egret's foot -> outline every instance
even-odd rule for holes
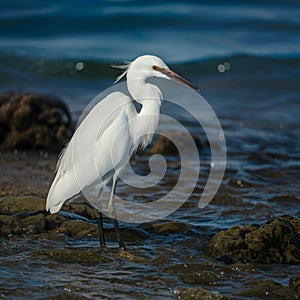
[[[100,247],[106,246],[105,245],[105,237],[103,223],[103,216],[101,212],[99,212],[98,219],[98,227],[99,235]]]
[[[119,247],[125,251],[126,251],[126,247],[120,232],[117,220],[116,219],[112,219],[116,232],[117,236],[118,244],[119,242]]]

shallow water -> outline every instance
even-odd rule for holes
[[[286,286],[290,278],[299,274],[299,266],[287,265],[238,264],[228,265],[206,255],[206,246],[213,234],[236,225],[261,224],[272,218],[286,214],[296,217],[300,216],[300,140],[299,110],[300,106],[299,17],[299,3],[289,2],[284,5],[274,2],[271,7],[265,2],[221,3],[217,1],[207,4],[153,1],[146,8],[137,2],[106,2],[103,9],[96,9],[92,1],[88,1],[84,8],[49,0],[40,5],[31,1],[25,6],[6,3],[0,14],[1,55],[0,90],[25,90],[56,94],[67,102],[76,121],[86,105],[104,89],[111,85],[119,72],[108,67],[110,63],[121,63],[149,51],[163,57],[176,71],[200,86],[202,94],[215,111],[223,127],[227,148],[227,166],[222,185],[211,203],[201,210],[197,207],[200,196],[207,178],[210,153],[204,132],[187,117],[179,119],[189,130],[198,136],[204,145],[200,150],[201,170],[197,186],[189,200],[178,210],[160,222],[183,222],[178,232],[154,233],[145,225],[121,223],[121,228],[133,230],[134,236],[126,236],[130,257],[119,252],[114,236],[110,236],[107,249],[98,250],[98,239],[94,237],[74,238],[61,234],[16,237],[1,239],[0,264],[0,297],[6,299],[47,299],[85,297],[89,299],[176,299],[180,287],[202,287],[213,292],[242,299],[252,298],[238,294],[257,285],[257,280],[271,279]],[[10,163],[6,156],[0,156],[2,178],[1,195],[37,195],[45,198],[55,166],[55,155],[45,155],[18,154],[18,159]],[[116,192],[132,201],[157,199],[171,188],[178,178],[178,156],[169,155],[166,177],[153,188],[138,190],[120,183]],[[47,257],[35,251],[49,249],[72,249],[106,258],[103,263],[67,262]],[[135,157],[132,167],[140,174],[146,174],[149,157],[149,153]],[[124,25],[121,35],[116,20]],[[110,220],[105,220],[105,226],[111,228]],[[135,34],[131,33],[133,26],[139,28]],[[54,26],[36,26],[41,23]],[[231,68],[224,71],[225,63]]]

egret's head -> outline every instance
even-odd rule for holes
[[[117,78],[116,82],[120,80],[123,76],[127,75],[127,80],[133,80],[140,79],[145,80],[152,77],[159,77],[175,81],[196,90],[200,89],[173,71],[169,69],[169,67],[165,64],[163,60],[156,56],[150,55],[144,55],[140,56],[130,63],[122,67],[120,67],[126,70]]]

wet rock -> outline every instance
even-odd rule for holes
[[[300,295],[300,275],[298,275],[293,277],[292,277],[289,282],[289,286],[299,295]]]
[[[218,277],[216,273],[209,271],[199,271],[195,272],[179,274],[179,278],[180,278],[182,282],[189,284],[193,284],[204,285],[202,284],[209,285],[214,285],[218,279]]]
[[[148,261],[145,258],[134,255],[128,252],[128,251],[121,250],[117,252],[113,255],[114,258],[119,259],[124,259],[128,261],[131,261],[137,263],[144,263]]]
[[[85,265],[93,265],[97,264],[108,263],[112,261],[112,259],[104,255],[102,251],[97,249],[98,250],[91,250],[65,249],[47,249],[43,250],[35,251],[31,254],[34,256],[42,256],[61,262],[73,263],[77,263]]]
[[[50,231],[58,229],[63,223],[67,221],[65,217],[59,214],[50,214],[46,216],[46,227],[47,231]]]
[[[44,212],[45,200],[35,197],[19,197],[17,198],[8,198],[0,200],[0,236],[5,237],[11,237],[15,235],[25,235],[38,234],[42,233],[46,231],[46,222]]]
[[[185,144],[191,142],[188,138],[185,133],[179,132],[160,132],[162,133],[158,136],[153,144],[150,149],[150,153],[155,154],[167,154],[174,155],[178,154],[178,150],[176,146],[177,145],[180,147],[184,148]],[[197,148],[199,149],[203,148],[203,146],[200,140],[197,136],[191,134],[191,136]]]
[[[32,196],[26,197],[19,197],[5,198],[0,201],[0,236],[5,237],[11,237],[17,235],[30,235],[43,233],[48,231],[55,230],[58,232],[64,232],[64,230],[68,233],[72,232],[71,236],[76,235],[84,235],[86,232],[86,225],[84,225],[72,228],[71,224],[67,225],[71,221],[63,216],[56,214],[52,215],[45,211],[45,199]],[[95,228],[97,228],[91,224],[87,224]],[[74,229],[68,231],[68,227]]]
[[[80,203],[70,202],[64,204],[64,208],[63,209],[68,212],[71,213],[77,214],[84,217],[88,219],[97,219],[98,217],[98,213],[96,209],[92,208],[85,203]]]
[[[62,223],[60,227],[57,230],[58,233],[62,233],[73,238],[90,237],[97,237],[98,235],[98,231],[97,227],[93,224],[92,224],[77,220],[69,220],[69,221]]]
[[[218,257],[225,262],[232,263],[240,262],[244,263],[249,262],[272,263],[279,263],[300,264],[300,222],[298,219],[288,216],[285,216],[266,223],[260,226],[245,226],[242,228],[235,226],[226,231],[222,231],[216,234],[210,241],[208,247],[208,252],[210,255]]]
[[[281,284],[277,283],[270,279],[269,280],[263,281],[255,280],[255,282],[251,282],[252,288],[248,289],[237,294],[236,295],[238,296],[256,298],[263,299],[294,300],[298,300],[299,298],[298,299],[299,294],[293,289],[289,286],[282,286]]]
[[[133,227],[121,224],[119,229],[123,238],[126,243],[131,242],[135,242],[145,240],[145,238],[149,235],[144,231],[142,230],[137,227]],[[107,238],[111,238],[116,239],[116,233],[114,228],[105,228],[105,235],[106,233]],[[104,226],[105,227],[105,223]]]
[[[69,292],[64,292],[60,294],[55,296],[51,296],[46,298],[43,298],[43,300],[88,300],[92,299],[90,297],[86,297],[82,295],[79,296]],[[77,289],[75,288],[74,288],[75,290]],[[64,288],[67,289],[69,288]]]
[[[47,232],[63,234],[70,237],[75,238],[89,237],[98,238],[98,229],[96,223],[97,214],[96,210],[91,208],[87,204],[73,203],[68,203],[63,208],[69,214],[63,215],[58,213],[52,214],[45,211],[45,200],[37,197],[13,197],[0,200],[0,236],[5,237],[11,237],[17,235],[30,235],[39,234]],[[144,240],[149,234],[141,228],[135,227],[131,227],[126,224],[124,226],[120,226],[120,230],[123,237],[127,242]],[[108,224],[104,223],[106,238],[116,240],[116,232],[110,220]]]
[[[26,213],[37,211],[46,209],[45,208],[45,200],[37,197],[31,196],[27,196],[29,197],[23,197],[5,198],[1,200],[0,201],[0,215],[10,215]]]
[[[20,216],[12,216],[0,215],[0,236],[5,237],[11,237],[15,235],[27,235],[38,234],[42,233],[46,231],[46,227],[45,216],[42,214],[37,214],[35,215],[30,215],[26,217]]]
[[[0,150],[21,149],[39,149],[60,150],[68,141],[73,133],[74,129],[69,111],[64,103],[59,99],[55,97],[43,96],[31,93],[9,93],[0,95]]]
[[[193,300],[197,299],[206,300],[213,300],[211,299],[218,300],[228,300],[233,299],[219,294],[215,294],[203,288],[199,287],[199,288],[192,289],[184,288],[179,288],[176,290],[176,294],[179,296],[178,298],[186,300]]]
[[[166,222],[162,223],[144,224],[143,227],[144,229],[154,233],[157,234],[166,234],[179,233],[187,231],[189,228],[187,224],[180,222]]]

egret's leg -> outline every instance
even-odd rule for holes
[[[113,200],[116,188],[117,182],[118,177],[117,174],[114,174],[112,182],[112,186],[110,198],[108,206],[108,209],[111,215],[111,217],[115,219],[116,218],[116,214],[115,212]]]
[[[119,245],[119,247],[126,251],[125,243],[124,242],[119,229],[118,223],[116,219],[116,215],[113,203],[113,199],[115,192],[118,177],[116,173],[113,177],[112,188],[109,203],[109,209],[112,216],[112,221],[116,231],[117,238]]]
[[[105,246],[105,237],[103,223],[103,214],[100,212],[99,211],[98,218],[98,227],[99,235],[100,247]]]
[[[117,236],[118,244],[119,242],[119,247],[123,249],[125,251],[126,251],[126,247],[120,232],[117,220],[116,219],[112,219],[116,232]]]

